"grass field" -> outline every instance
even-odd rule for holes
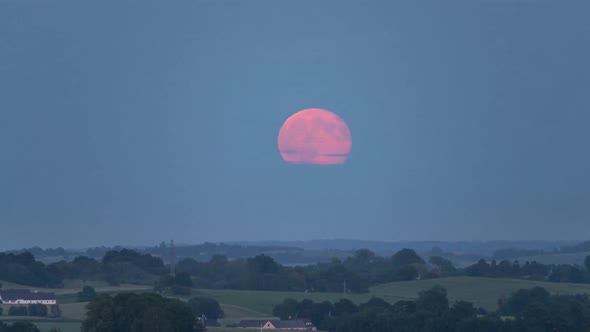
[[[50,331],[51,328],[57,328],[61,330],[61,332],[80,332],[80,328],[81,324],[80,322],[38,322],[34,324],[39,328],[41,332],[46,332]]]
[[[136,285],[127,284],[116,286],[111,286],[104,282],[90,281],[84,282],[80,280],[66,280],[64,283],[64,288],[43,288],[27,286],[5,281],[0,281],[3,289],[26,289],[35,290],[43,292],[52,292],[59,296],[71,295],[80,292],[84,285],[93,286],[97,292],[107,293],[111,293],[135,291],[142,291],[151,290],[152,286]]]
[[[348,294],[345,296],[339,293],[315,293],[293,292],[257,291],[218,290],[202,289],[193,291],[193,295],[198,296],[204,296],[213,298],[225,305],[231,305],[235,307],[242,308],[261,313],[265,315],[271,315],[273,307],[287,298],[292,298],[299,301],[306,298],[318,302],[327,300],[335,302],[344,297],[358,303],[370,299],[371,294]]]
[[[581,294],[585,293],[590,294],[590,284],[581,284],[553,283],[512,279],[475,278],[471,277],[453,277],[427,280],[390,283],[377,286],[371,288],[371,294],[381,297],[391,302],[397,299],[402,298],[412,299],[416,297],[419,291],[430,288],[435,285],[438,284],[446,288],[451,301],[465,300],[473,303],[478,306],[494,311],[497,307],[497,300],[503,296],[508,296],[519,289],[530,288],[537,286],[543,287],[553,294]]]

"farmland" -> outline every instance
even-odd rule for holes
[[[585,284],[552,283],[522,280],[463,277],[453,277],[425,280],[388,283],[372,287],[369,293],[359,294],[321,293],[222,290],[206,289],[194,289],[191,295],[211,297],[220,302],[225,312],[225,318],[220,321],[222,325],[236,323],[242,319],[268,318],[272,316],[272,308],[286,298],[292,298],[297,300],[308,299],[318,302],[327,301],[335,302],[344,297],[356,303],[364,302],[373,297],[380,297],[392,303],[401,300],[415,299],[420,291],[428,289],[437,284],[446,288],[451,302],[461,300],[473,302],[476,306],[495,311],[497,302],[500,297],[507,296],[519,289],[540,286],[545,288],[553,294],[577,294],[590,293],[590,285]],[[44,332],[53,327],[59,327],[63,332],[78,331],[80,322],[84,319],[86,303],[75,302],[75,295],[85,283],[77,281],[67,281],[65,289],[51,289],[58,294],[58,299],[68,300],[61,302],[62,316],[61,321],[54,321],[43,319],[37,323]],[[148,291],[150,287],[132,285],[110,286],[100,283],[91,283],[100,293],[110,293]],[[19,285],[3,282],[5,288],[27,288]],[[16,319],[16,317],[1,316],[5,320]]]

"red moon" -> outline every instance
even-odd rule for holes
[[[348,126],[339,116],[332,112],[326,110],[315,108],[302,110],[296,113],[287,119],[280,130],[278,138],[278,148],[283,159],[289,163],[330,165],[333,164],[343,164],[351,150],[352,144],[351,134]]]

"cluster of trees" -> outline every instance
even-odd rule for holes
[[[540,287],[536,287],[531,289],[525,289],[517,291],[510,297],[506,299],[503,298],[499,300],[499,305],[498,314],[515,317],[518,324],[528,329],[523,331],[588,331],[590,328],[590,298],[587,294],[581,295],[552,295],[546,290]]]
[[[155,276],[165,274],[166,268],[161,258],[146,254],[142,254],[132,250],[123,249],[118,251],[115,250],[107,252],[100,261],[90,257],[82,256],[78,256],[72,262],[62,261],[48,265],[47,269],[53,274],[62,279],[104,280],[114,285],[124,283],[151,284],[156,278]]]
[[[535,262],[526,262],[522,265],[517,261],[511,262],[504,260],[497,262],[493,260],[489,263],[485,260],[481,260],[477,263],[467,267],[463,270],[463,274],[468,276],[500,278],[523,278],[535,280],[540,280],[552,282],[582,283],[590,281],[590,256],[586,256],[585,267],[581,267],[576,265],[560,264],[555,264],[547,265]]]
[[[218,301],[214,299],[205,297],[194,297],[189,299],[188,303],[191,308],[194,314],[198,317],[202,317],[204,315],[208,319],[219,319],[224,317],[224,312],[221,307]]]
[[[161,259],[148,254],[142,254],[131,250],[123,249],[119,251],[108,251],[100,261],[86,256],[79,256],[70,261],[62,261],[46,265],[36,260],[30,252],[16,253],[0,253],[0,279],[30,286],[54,288],[63,287],[63,279],[104,280],[112,284],[128,283],[151,284],[157,279],[157,275],[163,275],[166,271],[166,267]]]
[[[552,296],[541,288],[520,291],[514,294],[510,298],[501,300],[500,307],[497,313],[488,314],[482,309],[475,308],[472,303],[461,301],[450,304],[445,289],[439,286],[420,292],[418,299],[414,301],[400,301],[392,305],[379,298],[373,298],[367,302],[357,305],[346,299],[333,303],[327,301],[318,303],[306,299],[299,302],[293,299],[287,299],[273,309],[273,314],[283,319],[309,319],[321,330],[341,332],[367,331],[378,332],[384,331],[414,332],[469,332],[473,331],[486,332],[585,331],[590,327],[590,302],[587,296]],[[502,317],[507,314],[511,317]]]
[[[3,323],[5,322],[0,321],[0,332],[40,332],[40,330],[33,323],[29,322],[15,322],[11,324]],[[55,329],[50,331],[51,332],[55,332],[59,331]]]
[[[93,287],[85,285],[83,288],[77,295],[77,297],[79,302],[89,302],[95,299],[97,295],[96,291]]]
[[[6,253],[21,254],[27,252],[31,253],[34,257],[38,258],[47,257],[68,257],[71,253],[67,251],[62,247],[54,248],[48,248],[44,249],[35,245],[34,247],[16,250],[12,250],[6,251]]]
[[[187,296],[191,294],[191,287],[193,287],[193,282],[189,273],[187,272],[178,272],[174,276],[169,274],[163,275],[160,278],[155,284],[154,289],[157,293],[169,292],[176,295],[182,295]]]
[[[335,292],[341,292],[345,289],[349,292],[366,292],[371,285],[391,281],[414,280],[418,278],[430,278],[442,275],[448,275],[456,272],[450,261],[440,257],[431,257],[430,264],[434,269],[429,269],[425,261],[411,249],[403,249],[389,258],[378,256],[370,250],[363,249],[356,251],[354,255],[344,260],[333,259],[330,263],[323,263],[303,266],[289,267],[278,264],[273,258],[265,255],[259,255],[252,258],[229,261],[225,256],[215,255],[207,262],[198,262],[192,258],[183,259],[177,264],[176,269],[179,273],[185,273],[191,276],[194,284],[204,288],[217,288],[263,290]]]
[[[31,304],[28,305],[10,306],[7,312],[7,316],[28,316],[49,317],[54,318],[61,317],[61,308],[57,305]],[[0,306],[0,316],[4,312]]]
[[[49,272],[44,264],[35,260],[35,258],[30,252],[18,253],[20,254],[10,253],[0,253],[0,279],[6,281],[17,282],[21,284],[39,287],[60,287],[62,280],[58,277]]]
[[[0,279],[30,286],[54,288],[63,287],[63,279],[104,280],[112,284],[127,283],[151,284],[156,279],[155,275],[165,274],[166,269],[163,262],[160,258],[130,250],[123,249],[119,251],[108,251],[100,261],[86,256],[79,256],[71,261],[62,261],[46,265],[36,260],[30,252],[16,253],[0,253]]]
[[[135,294],[131,293],[124,293],[113,296],[101,294],[87,305],[87,316],[82,325],[81,332],[104,332],[115,331],[138,332],[172,331],[195,332],[206,331],[197,318],[190,305],[177,299],[166,298],[154,293]]]

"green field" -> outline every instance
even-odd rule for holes
[[[80,332],[80,325],[82,325],[78,322],[39,322],[34,324],[39,327],[39,328],[41,332],[47,332],[52,328],[57,328],[61,330],[63,332]]]
[[[287,298],[292,298],[300,301],[307,298],[316,302],[327,301],[335,302],[344,297],[349,299],[354,302],[358,303],[370,299],[371,294],[348,294],[345,296],[339,293],[314,293],[292,292],[258,291],[219,290],[201,289],[193,291],[193,295],[198,296],[204,296],[213,298],[225,305],[233,305],[233,306],[246,309],[267,315],[271,315],[273,307]]]
[[[193,296],[205,296],[213,298],[219,301],[226,314],[225,318],[219,321],[222,325],[236,323],[242,319],[270,318],[272,314],[272,308],[286,298],[301,300],[306,298],[316,302],[327,301],[335,302],[344,297],[356,303],[365,302],[374,296],[382,298],[392,303],[401,300],[415,299],[420,291],[428,289],[438,284],[446,288],[451,302],[462,300],[473,302],[476,306],[485,308],[489,310],[495,310],[498,299],[503,296],[508,296],[519,289],[541,286],[554,294],[590,294],[590,284],[578,284],[552,283],[522,280],[463,277],[454,277],[425,280],[389,283],[372,287],[367,294],[316,293],[226,290],[198,289],[193,290]],[[68,301],[60,302],[63,322],[55,322],[45,319],[38,323],[44,332],[56,324],[64,332],[79,331],[79,326],[85,315],[85,303],[77,303],[71,295],[77,293],[85,283],[71,281],[67,285],[71,288],[60,289],[58,300],[62,298]],[[97,291],[109,293],[130,292],[141,292],[148,291],[149,287],[144,286],[126,285],[114,287],[102,284],[95,284]],[[6,288],[27,287],[2,282]],[[11,319],[4,315],[1,319]]]
[[[104,282],[94,281],[68,280],[64,280],[64,288],[43,288],[27,286],[5,281],[0,281],[3,289],[26,289],[35,290],[43,292],[52,292],[59,296],[69,295],[78,293],[86,285],[94,287],[97,292],[107,293],[111,293],[135,291],[142,291],[151,290],[152,286],[136,285],[127,284],[116,286],[111,286]]]
[[[513,279],[500,279],[465,277],[453,277],[451,278],[444,278],[427,280],[403,282],[390,283],[377,286],[371,288],[371,294],[381,297],[391,302],[401,298],[411,299],[416,297],[419,291],[426,289],[438,284],[446,288],[451,301],[463,300],[473,302],[476,306],[485,308],[489,310],[495,310],[497,306],[497,300],[503,296],[508,296],[519,289],[530,288],[537,286],[543,287],[553,294],[581,294],[585,293],[590,294],[590,284],[553,283]]]

